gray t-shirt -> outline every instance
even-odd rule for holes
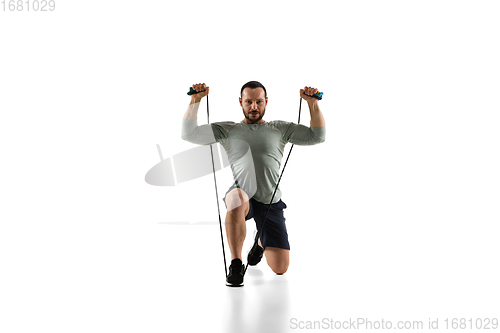
[[[299,145],[314,145],[325,141],[326,127],[311,127],[284,121],[273,121],[260,124],[247,124],[243,122],[219,122],[198,126],[196,120],[183,119],[182,130],[182,138],[192,143],[206,145],[218,142],[224,147],[229,160],[235,181],[249,196],[262,203],[269,204],[279,178],[279,172],[285,146],[288,142]],[[272,203],[278,202],[282,196],[279,186]]]

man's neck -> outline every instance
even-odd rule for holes
[[[243,121],[246,124],[261,124],[265,122],[263,119],[262,119],[255,123],[251,122],[246,118],[244,118]]]

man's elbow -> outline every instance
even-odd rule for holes
[[[185,141],[191,142],[195,140],[196,134],[191,131],[181,131],[181,139]]]
[[[313,138],[314,144],[317,144],[325,142],[326,136],[324,131],[321,133],[315,133],[313,134]]]

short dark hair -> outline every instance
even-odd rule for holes
[[[245,88],[249,88],[254,89],[259,88],[263,88],[263,89],[265,93],[265,97],[267,97],[267,92],[264,86],[260,82],[256,81],[249,81],[242,86],[240,94],[240,97],[242,97],[242,93]]]

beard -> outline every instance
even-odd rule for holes
[[[244,115],[247,120],[252,123],[256,123],[260,121],[263,117],[265,113],[265,108],[261,113],[257,111],[255,111],[259,113],[259,116],[257,117],[254,116],[250,117],[250,112],[247,113],[243,110]]]

